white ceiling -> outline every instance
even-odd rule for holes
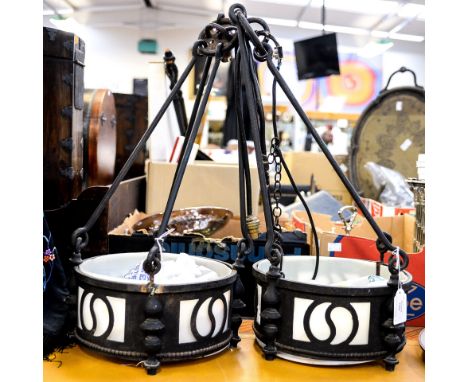
[[[152,30],[190,28],[201,28],[207,23],[215,19],[218,13],[227,11],[230,5],[237,1],[215,0],[137,0],[43,0],[44,17],[57,13],[66,17],[72,15],[78,22],[95,27],[120,27]],[[424,53],[425,22],[424,17],[424,0],[325,0],[326,11],[325,16],[326,30],[338,32],[338,44],[350,46],[363,46],[367,41],[383,38],[390,38],[394,43],[395,50]],[[246,7],[248,15],[265,18],[276,37],[297,40],[321,34],[321,14],[322,0],[237,0]],[[405,41],[412,38],[420,41]],[[145,3],[151,3],[150,8]]]

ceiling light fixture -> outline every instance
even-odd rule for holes
[[[55,15],[70,14],[74,12],[74,8],[68,4],[67,3],[68,7],[66,8],[58,9],[52,4],[47,0],[44,0],[43,3],[44,7],[48,8],[47,9],[43,9],[43,16],[50,16]]]
[[[309,2],[309,0],[289,0],[286,5],[285,0],[253,0],[254,2],[258,2],[276,4],[282,5],[297,6],[307,6]],[[320,4],[321,2],[321,0],[320,0]]]
[[[181,6],[173,5],[169,3],[158,3],[156,7],[154,9],[158,10],[159,11],[164,11],[178,13],[183,13],[190,14],[194,16],[200,16],[204,17],[212,15],[212,11],[208,9],[204,9],[195,7],[185,6]]]
[[[369,35],[369,31],[365,29],[359,28],[350,27],[333,25],[325,25],[325,31],[329,32],[333,32],[346,34],[359,35]]]
[[[322,24],[309,22],[301,21],[300,21],[298,25],[299,28],[306,29],[318,30],[322,30]]]
[[[386,51],[390,49],[394,44],[391,40],[387,39],[384,39],[376,41],[371,41],[368,43],[362,48],[357,51],[357,54],[362,57],[367,58],[372,58],[382,54]]]
[[[374,30],[370,33],[372,37],[383,38],[388,38],[389,36],[389,32],[376,30]]]
[[[59,9],[55,11],[51,9],[45,10],[43,10],[43,16],[51,16],[55,14],[64,15],[71,14],[73,13],[73,9],[69,8],[67,9]]]
[[[397,1],[371,0],[355,0],[351,1],[347,0],[326,0],[325,3],[327,8],[337,10],[355,13],[371,14],[375,14],[382,15],[394,12],[398,9],[399,5]]]
[[[425,6],[421,4],[409,3],[407,3],[400,8],[397,13],[399,17],[406,18],[411,18],[416,17],[424,12],[425,8]]]
[[[388,32],[376,30],[370,31],[360,28],[356,28],[334,25],[325,25],[325,31],[330,32],[365,36],[363,35],[369,35],[377,38],[397,40],[416,42],[421,42],[425,40],[424,36]],[[275,18],[263,18],[267,23],[273,25],[291,27],[297,27],[303,29],[307,29],[321,31],[322,29],[322,24],[303,21],[297,23],[296,20]]]
[[[406,34],[396,33],[389,33],[388,37],[395,40],[409,41],[414,42],[421,42],[425,40],[425,37],[423,36]]]
[[[326,8],[339,11],[375,15],[398,14],[399,16],[404,18],[413,15],[421,14],[422,16],[418,16],[418,19],[425,19],[423,14],[425,7],[423,4],[407,3],[403,6],[401,6],[399,1],[377,0],[325,0],[325,4]],[[250,1],[274,4],[279,4],[287,6],[299,6],[303,7],[308,5],[313,8],[321,8],[323,4],[323,0],[311,0],[310,2],[307,0],[289,0],[287,3],[283,0],[252,0]]]
[[[268,24],[280,26],[297,27],[298,25],[297,21],[292,19],[271,18],[264,17],[263,16],[263,20]]]

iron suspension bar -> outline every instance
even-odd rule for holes
[[[234,62],[234,83],[236,87],[235,96],[236,115],[238,138],[239,175],[240,217],[241,230],[244,238],[250,238],[250,234],[246,222],[247,215],[252,214],[251,185],[250,170],[246,140],[244,114],[244,103],[242,83],[239,76],[240,72],[240,63],[241,55],[239,51]]]
[[[211,65],[212,57],[208,56],[205,61],[204,67],[198,90],[196,96],[192,111],[191,116],[186,129],[185,136],[190,135],[199,107],[204,88],[208,77],[209,71]],[[180,157],[182,157],[187,145],[187,140],[184,140],[181,150]],[[177,166],[179,168],[179,161]]]
[[[319,260],[320,258],[318,237],[312,215],[308,206],[305,200],[301,194],[297,186],[287,165],[281,152],[280,153],[280,159],[286,173],[295,192],[298,197],[303,205],[308,216],[309,220],[311,224],[311,229],[314,242],[315,251],[316,255],[316,262],[313,275],[311,280],[315,280],[318,273],[319,267]]]
[[[181,183],[187,166],[191,150],[197,134],[208,100],[222,56],[221,49],[223,44],[218,44],[216,58],[213,69],[211,71],[205,92],[204,92],[200,107],[197,112],[196,118],[188,139],[187,146],[182,159],[180,161],[180,166],[177,170],[171,188],[165,210],[161,223],[158,230],[158,236],[161,236],[166,230]]]
[[[263,166],[263,158],[260,140],[260,134],[257,116],[253,105],[254,90],[250,81],[245,78],[250,69],[248,63],[247,58],[248,42],[245,40],[242,28],[238,28],[239,47],[242,56],[241,63],[241,70],[245,72],[244,79],[244,85],[246,90],[248,111],[250,120],[255,147],[255,154],[256,158],[261,191],[263,200],[265,220],[267,228],[266,236],[268,237],[265,246],[265,253],[268,258],[270,255],[274,239],[274,233],[272,229],[273,223],[271,208],[267,186],[266,175]],[[242,17],[240,14],[239,19]]]
[[[303,205],[306,212],[308,216],[309,221],[311,225],[311,231],[313,239],[313,244],[315,249],[316,261],[312,278],[312,280],[315,280],[318,273],[320,257],[318,237],[312,215],[308,206],[304,198],[300,192],[294,180],[292,175],[282,154],[281,150],[278,150],[278,154],[282,165],[287,175],[293,189],[297,196],[300,200]],[[273,132],[275,137],[279,142],[279,136],[278,132],[276,119],[277,115],[276,102],[276,87],[277,81],[275,77],[272,86],[272,100],[273,122]],[[277,67],[279,72],[280,61]]]
[[[397,248],[392,245],[370,214],[356,191],[342,171],[340,167],[318,134],[312,126],[307,116],[294,96],[283,78],[276,68],[269,54],[268,54],[266,59],[268,67],[288,98],[294,108],[306,126],[309,132],[313,136],[342,182],[352,197],[379,238],[385,245],[388,249],[393,251]],[[406,254],[401,248],[399,253],[405,256]]]
[[[205,62],[201,80],[199,86],[196,97],[194,105],[191,113],[190,122],[185,133],[184,137],[190,136],[197,113],[198,113],[200,102],[206,83],[210,67],[211,67],[212,57],[207,57]],[[177,158],[176,172],[177,174],[179,170],[181,165],[181,159],[185,154],[187,147],[188,139],[184,139],[181,150],[179,154],[179,158]],[[192,148],[190,148],[189,156],[190,155]]]
[[[72,242],[74,247],[76,246],[78,237],[83,234],[86,234],[94,225],[104,209],[106,205],[129,170],[138,155],[145,145],[157,125],[158,124],[172,102],[194,66],[195,62],[195,57],[193,57],[172,90],[156,116],[137,144],[108,190],[103,197],[98,206],[84,226],[75,230],[72,235]],[[76,265],[81,263],[81,255],[78,250],[73,256],[72,263]],[[86,246],[86,241],[82,244]]]
[[[247,140],[247,136],[245,127],[244,112],[244,95],[243,91],[242,82],[239,76],[241,69],[240,63],[241,55],[239,50],[238,52],[238,56],[236,56],[234,76],[235,78],[235,83],[239,85],[238,90],[236,93],[236,99],[238,111],[238,118],[239,116],[238,124],[243,128],[240,128],[240,134],[238,138],[242,145],[242,153],[244,161],[244,170],[246,190],[247,204],[247,213],[248,215],[252,214],[251,180],[250,168],[248,155]]]
[[[272,60],[272,47],[267,43],[262,43],[251,26],[246,16],[245,8],[240,4],[234,4],[230,9],[230,17],[235,14],[237,22],[240,26],[239,30],[243,28],[251,38],[257,52],[256,57],[259,60],[266,61],[269,68],[274,77],[278,82],[294,108],[324,153],[329,162],[352,197],[377,235],[380,242],[389,250],[393,251],[396,249],[381,230],[364,205],[356,191],[342,171],[330,152],[315,130],[285,81],[275,66]],[[403,270],[408,266],[408,257],[405,251],[401,249],[399,252],[403,261],[401,268]],[[394,265],[395,259],[389,261],[389,265]]]

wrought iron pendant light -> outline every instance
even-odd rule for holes
[[[393,323],[393,302],[395,294],[411,280],[411,276],[404,271],[408,264],[408,254],[392,246],[390,237],[381,231],[356,192],[313,127],[279,71],[283,51],[264,20],[250,17],[241,3],[230,6],[228,18],[221,14],[203,29],[193,47],[192,58],[149,127],[143,135],[100,203],[86,224],[72,234],[74,253],[70,260],[76,267],[78,310],[82,312],[83,306],[100,298],[108,308],[109,322],[114,303],[120,298],[123,307],[132,307],[131,314],[125,315],[121,342],[111,341],[108,336],[93,337],[94,323],[91,329],[78,326],[76,331],[81,343],[105,354],[142,361],[149,374],[155,374],[162,361],[189,359],[216,353],[230,345],[235,347],[240,340],[238,330],[242,320],[239,312],[245,306],[241,298],[245,291],[239,277],[245,256],[253,249],[253,241],[258,231],[258,219],[252,215],[249,163],[246,138],[247,128],[252,134],[266,226],[265,259],[255,264],[254,275],[257,281],[257,290],[248,292],[257,295],[257,314],[254,326],[256,337],[267,360],[272,360],[277,356],[306,362],[311,359],[338,362],[358,362],[383,358],[388,369],[393,369],[397,361],[395,356],[405,345],[404,323]],[[234,51],[235,63],[235,97],[239,143],[239,184],[241,228],[243,237],[238,243],[238,256],[231,271],[224,270],[226,276],[210,285],[214,290],[186,285],[178,289],[155,284],[153,280],[161,268],[161,260],[168,255],[162,253],[161,245],[201,122],[219,65],[231,58]],[[142,267],[151,279],[147,285],[135,287],[111,282],[103,283],[83,274],[87,260],[82,260],[81,251],[88,243],[88,233],[172,102],[200,56],[205,58],[205,65],[191,116],[187,126],[186,137],[165,210],[154,245],[146,256]],[[372,263],[330,258],[319,260],[318,242],[311,214],[297,188],[281,153],[276,125],[268,153],[265,138],[265,121],[259,85],[254,68],[254,59],[266,63],[274,78],[274,86],[279,85],[338,175],[378,237],[377,246],[381,254],[381,262]],[[313,230],[315,256],[301,256],[295,264],[283,255],[278,202],[282,167],[305,207]],[[355,261],[362,269],[357,272],[369,272],[369,265],[389,278],[388,284],[378,288],[351,288],[322,286],[320,279],[337,269],[354,269]],[[212,326],[208,333],[200,333],[193,308],[190,320],[183,320],[181,310],[184,301],[191,301],[197,308],[207,303],[209,312],[215,303],[223,307],[219,320],[208,313]],[[320,305],[330,333],[325,337],[313,323]],[[179,336],[183,325],[189,325],[195,341],[182,343]],[[310,275],[307,283],[293,279],[299,268],[306,268]],[[336,312],[350,318],[351,330],[345,329]],[[269,165],[275,169],[274,185],[269,185]],[[391,252],[388,264],[384,264],[384,254]],[[104,334],[113,333],[110,324]],[[276,104],[272,110],[276,122]],[[85,294],[95,293],[85,301]],[[254,30],[253,25],[259,26],[260,30]]]

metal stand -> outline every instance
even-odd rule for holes
[[[185,105],[181,89],[176,94],[173,102],[177,120],[178,122],[180,133],[181,135],[185,135],[187,128],[188,124],[186,112]],[[172,90],[177,82],[178,78],[178,69],[175,63],[176,59],[173,54],[170,50],[166,50],[163,58],[165,63],[165,70],[166,74],[170,80],[170,90]]]
[[[102,212],[106,204],[129,169],[169,106],[177,97],[179,90],[194,66],[196,57],[206,58],[202,77],[186,133],[186,137],[172,184],[165,211],[156,237],[161,237],[166,231],[170,217],[208,101],[215,77],[221,61],[228,61],[234,51],[236,55],[235,79],[236,83],[236,102],[239,144],[239,183],[241,227],[243,238],[238,244],[238,257],[234,266],[239,273],[243,270],[243,258],[253,249],[253,237],[258,234],[258,219],[252,215],[250,177],[246,138],[247,129],[251,130],[255,147],[255,154],[267,231],[265,253],[271,265],[267,274],[267,286],[262,297],[261,328],[266,340],[264,351],[265,358],[270,361],[276,357],[277,351],[275,342],[281,322],[280,299],[276,284],[283,275],[281,271],[283,254],[281,242],[281,229],[278,220],[281,210],[272,209],[268,172],[269,164],[265,139],[265,121],[258,80],[255,73],[253,57],[259,61],[266,61],[269,69],[299,115],[351,195],[359,208],[376,233],[384,250],[396,249],[380,229],[362,202],[360,198],[315,130],[273,62],[273,55],[280,60],[282,56],[282,49],[270,33],[268,25],[260,18],[248,18],[245,8],[240,3],[230,6],[229,19],[220,14],[214,22],[207,25],[200,34],[193,48],[193,58],[175,85],[153,121],[138,143],[86,225],[73,232],[72,240],[75,250],[70,260],[74,266],[82,263],[81,250],[88,242],[88,232]],[[159,367],[158,353],[162,348],[158,336],[164,329],[164,309],[154,293],[150,292],[145,309],[145,319],[141,326],[145,334],[145,347],[148,359],[143,363],[149,374],[155,374]],[[314,274],[314,279],[318,270],[318,241],[310,211],[295,184],[279,149],[277,131],[270,153],[278,174],[284,168],[295,190],[306,208],[313,232],[317,259]],[[239,311],[245,306],[241,299],[244,290],[238,274],[234,290],[231,346],[236,347],[239,340],[238,329],[242,321]],[[156,241],[143,264],[152,281],[161,268],[160,247]],[[394,364],[394,355],[404,344],[400,334],[401,328],[388,326],[391,355],[386,364]],[[404,270],[408,264],[408,256],[400,249],[400,269]],[[280,177],[275,177],[275,191],[280,193]],[[259,24],[263,29],[254,31],[251,24]],[[250,126],[243,124],[248,114]],[[275,50],[269,45],[269,41],[275,42]],[[394,262],[389,262],[389,269],[394,269]],[[391,279],[388,285],[394,285]],[[247,103],[247,110],[242,109]],[[273,199],[278,200],[278,195]]]

